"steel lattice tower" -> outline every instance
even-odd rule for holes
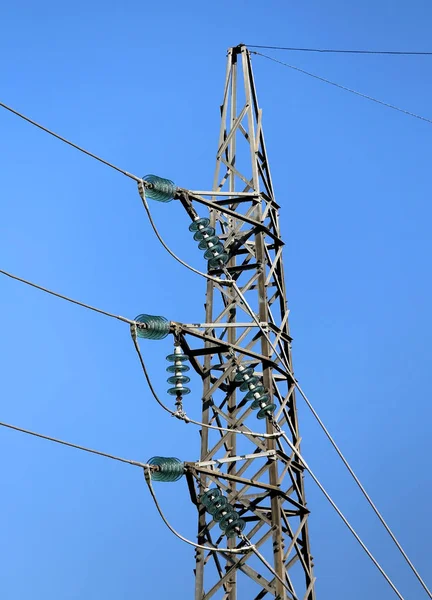
[[[225,268],[209,271],[213,276],[235,281],[235,285],[208,280],[205,309],[206,333],[187,331],[202,345],[192,348],[189,334],[182,339],[182,345],[203,380],[202,422],[216,426],[274,433],[282,427],[298,451],[300,442],[291,359],[291,338],[289,332],[283,261],[283,243],[280,236],[278,206],[275,201],[262,125],[262,112],[258,104],[249,51],[244,45],[229,49],[221,115],[221,124],[212,194],[203,192],[189,193],[189,199],[209,206],[210,225],[215,228],[230,257]],[[224,539],[198,499],[206,488],[218,486],[246,522],[245,536],[256,546],[279,577],[275,577],[253,552],[242,555],[196,550],[196,583],[195,600],[251,598],[260,599],[267,595],[281,599],[315,600],[312,558],[310,552],[303,468],[293,451],[278,437],[259,438],[212,430],[204,427],[201,432],[201,461],[190,466],[188,478],[192,497],[199,510],[198,543],[235,548],[240,544],[238,538]],[[276,408],[273,416],[259,420],[234,381],[239,366],[254,368]],[[183,203],[193,219],[191,205],[184,195]],[[248,311],[245,300],[253,312],[255,321]]]

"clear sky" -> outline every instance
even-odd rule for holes
[[[286,247],[285,259],[297,377],[420,571],[428,578],[431,551],[430,376],[432,322],[430,164],[432,125],[371,103],[254,56],[255,74]],[[137,2],[18,2],[3,5],[0,23],[1,100],[135,174],[157,173],[185,188],[211,188],[227,47],[238,43],[347,48],[432,50],[430,31],[432,8],[429,1],[297,2]],[[194,551],[171,536],[158,518],[139,470],[6,430],[0,430],[1,513],[0,584],[3,597],[12,600],[183,598],[193,598]],[[0,267],[126,317],[145,312],[187,322],[202,319],[205,284],[166,255],[152,234],[133,182],[39,131],[3,110],[0,114]],[[165,416],[149,395],[132,347],[127,326],[1,278],[1,420],[144,462],[155,453],[194,461],[199,455],[198,431]],[[419,114],[432,118],[432,58],[272,53],[278,58]],[[311,544],[316,566],[317,598],[335,600],[396,597],[308,477]],[[426,598],[299,398],[303,454],[409,600]],[[188,220],[179,204],[152,205],[158,225],[174,249],[198,268],[206,267],[188,231]],[[175,527],[193,537],[196,525],[185,482],[158,485],[161,501]],[[172,351],[169,340],[141,344],[159,392],[166,392],[165,355]],[[186,408],[199,410],[200,383],[195,377]]]

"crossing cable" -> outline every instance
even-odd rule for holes
[[[258,45],[246,44],[244,45],[250,48],[254,48],[301,52],[324,53],[358,54],[375,55],[390,55],[407,56],[411,55],[422,56],[432,56],[432,52],[424,51],[426,52],[418,51],[388,51],[366,50],[335,49],[302,48],[300,47],[288,47],[274,46]]]
[[[357,541],[380,572],[393,590],[400,599],[401,600],[405,600],[390,578],[361,539],[344,515],[333,500],[307,463],[299,451],[289,439],[287,435],[282,430],[282,436],[290,447],[291,449],[297,456],[316,484],[334,509],[353,535]]]
[[[152,469],[154,467],[145,463],[124,458],[76,444],[57,438],[26,429],[4,422],[0,422],[0,426],[29,435],[76,449],[85,452],[97,455],[117,461],[139,467]]]
[[[347,460],[310,401],[292,372],[289,362],[284,350],[282,348],[283,358],[275,347],[270,337],[263,327],[261,323],[250,306],[235,280],[232,279],[228,271],[224,269],[225,276],[229,279],[231,284],[249,313],[268,342],[274,352],[291,377],[294,384],[333,447],[343,462],[345,466],[369,504],[389,535],[417,579],[430,598],[432,598],[432,594],[400,543],[374,503]],[[162,246],[167,247],[166,242]],[[223,212],[223,207],[220,211]]]
[[[272,349],[291,377],[295,386],[304,400],[310,410],[339,456],[365,498],[382,524],[417,579],[430,598],[432,598],[432,594],[424,581],[393,532],[376,506],[335,441],[321,419],[295,377],[291,370],[288,359],[283,348],[282,350],[285,360],[283,360],[270,338],[239,288],[236,282],[233,279],[233,286],[239,296],[250,314],[267,340]],[[225,270],[227,278],[231,275]]]
[[[10,278],[40,290],[46,293],[59,298],[66,301],[77,305],[111,318],[130,324],[134,324],[136,322],[119,315],[114,314],[74,299],[54,291],[39,285],[35,283],[20,277],[4,270],[0,269],[0,273]]]
[[[352,89],[317,75],[295,66],[289,64],[257,51],[251,51],[251,53],[257,55],[291,69],[338,88],[386,107],[429,123],[432,124],[432,119],[427,118],[417,114],[398,107]]]

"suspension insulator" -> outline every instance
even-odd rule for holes
[[[151,471],[151,479],[164,482],[174,482],[179,480],[183,475],[185,471],[184,467],[184,463],[177,458],[173,457],[163,457],[157,456],[152,458],[148,462],[148,464],[159,467],[158,470]]]
[[[194,232],[194,239],[199,242],[199,247],[201,250],[205,250],[204,257],[208,260],[209,268],[219,268],[227,263],[229,259],[229,257],[222,243],[219,238],[215,233],[215,229],[209,225],[210,223],[209,218],[197,218],[189,227],[190,231]]]
[[[246,523],[239,515],[234,508],[221,493],[219,488],[211,488],[201,495],[201,502],[212,516],[214,521],[218,522],[221,529],[227,537],[234,537],[239,534],[244,530]]]
[[[137,327],[137,333],[138,337],[155,340],[160,340],[166,338],[170,331],[170,322],[164,317],[144,314],[140,314],[135,319],[136,322],[146,324],[146,328],[142,328]]]
[[[174,386],[174,387],[168,389],[169,394],[177,397],[186,395],[190,393],[191,389],[183,385],[190,382],[190,378],[182,374],[189,370],[189,366],[184,364],[188,360],[188,356],[184,354],[179,346],[175,346],[174,353],[167,356],[167,360],[174,363],[174,364],[167,367],[167,371],[175,374],[167,379],[168,383]]]
[[[145,192],[147,197],[153,200],[161,202],[170,202],[173,198],[177,190],[177,188],[171,180],[159,177],[155,175],[150,174],[143,177],[143,180],[151,185],[145,188]]]

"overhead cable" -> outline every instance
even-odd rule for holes
[[[85,452],[97,455],[117,461],[144,468],[151,468],[151,465],[120,457],[101,451],[89,448],[60,439],[26,429],[4,422],[0,422],[0,426],[42,439],[55,443],[70,447]]]
[[[291,69],[323,82],[371,101],[391,109],[432,124],[432,119],[427,118],[396,106],[377,99],[337,83],[290,64],[286,63],[275,58],[253,50],[252,53]]]
[[[120,321],[130,324],[134,324],[136,322],[119,315],[114,314],[71,298],[30,281],[8,272],[0,269],[0,273],[8,277],[35,288],[40,290],[46,293],[59,298],[66,301],[77,305],[87,309]]]
[[[343,49],[326,49],[312,48],[290,47],[272,46],[262,45],[244,44],[249,48],[255,48],[288,51],[300,52],[323,53],[359,54],[374,55],[380,55],[417,56],[432,56],[432,52],[424,51],[391,51],[369,50]]]
[[[122,169],[80,146],[72,142],[66,138],[56,133],[16,110],[2,102],[0,102],[0,106],[10,112],[52,136],[67,144],[85,154],[93,158],[111,168],[138,182],[142,179]]]

